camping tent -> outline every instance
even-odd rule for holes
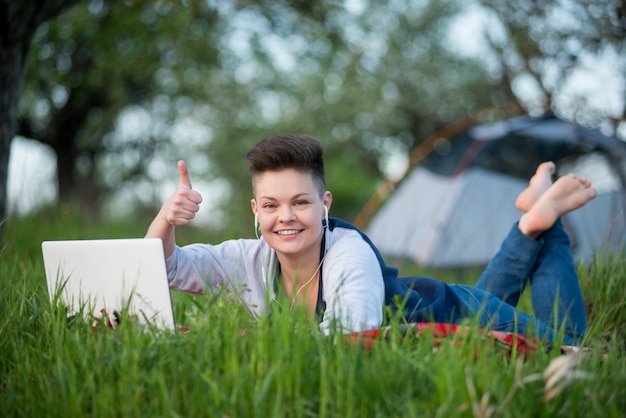
[[[626,245],[626,182],[624,172],[626,157],[626,143],[560,119],[551,114],[538,118],[522,116],[492,125],[473,127],[457,137],[446,142],[421,165],[411,170],[367,225],[366,232],[384,255],[400,258],[410,258],[422,265],[441,266],[458,266],[486,264],[498,249],[501,242],[521,213],[514,207],[515,197],[528,185],[528,180],[540,162],[550,160],[566,170],[574,170],[591,179],[599,190],[599,196],[582,208],[563,217],[563,222],[570,237],[575,258],[590,259],[597,251],[608,248],[620,248]]]

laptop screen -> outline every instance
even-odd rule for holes
[[[47,283],[51,302],[57,300],[68,307],[71,315],[83,312],[87,317],[100,318],[105,315],[115,323],[122,323],[121,312],[125,312],[134,317],[141,323],[151,323],[160,328],[174,329],[174,321],[170,293],[168,285],[162,243],[160,239],[146,239],[134,238],[128,239],[75,240],[57,241],[43,241],[42,248]]]

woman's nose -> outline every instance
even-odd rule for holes
[[[282,222],[290,222],[294,220],[295,219],[295,215],[293,210],[291,206],[287,205],[282,207],[279,213],[279,221]]]

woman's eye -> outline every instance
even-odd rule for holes
[[[274,209],[276,206],[274,204],[268,203],[262,206],[266,209]]]
[[[302,206],[308,204],[308,202],[303,200],[299,200],[295,202],[295,205],[298,206]]]

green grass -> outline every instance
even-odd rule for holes
[[[143,236],[146,224],[89,224],[75,214],[48,212],[7,223],[6,245],[0,251],[0,417],[29,416],[111,417],[116,416],[179,417],[338,417],[563,416],[624,416],[626,409],[626,263],[622,254],[599,257],[592,267],[580,265],[581,283],[589,308],[589,344],[592,351],[561,367],[564,375],[549,392],[543,374],[552,362],[561,358],[558,350],[541,350],[529,355],[506,352],[474,331],[466,336],[435,341],[428,333],[416,338],[405,335],[393,320],[389,336],[370,347],[345,341],[340,335],[321,336],[315,324],[289,312],[274,311],[270,317],[254,322],[247,312],[223,298],[173,293],[176,320],[190,328],[190,332],[158,332],[143,329],[129,321],[114,330],[101,326],[94,330],[89,323],[69,319],[49,303],[40,251],[41,239],[92,238]]]

